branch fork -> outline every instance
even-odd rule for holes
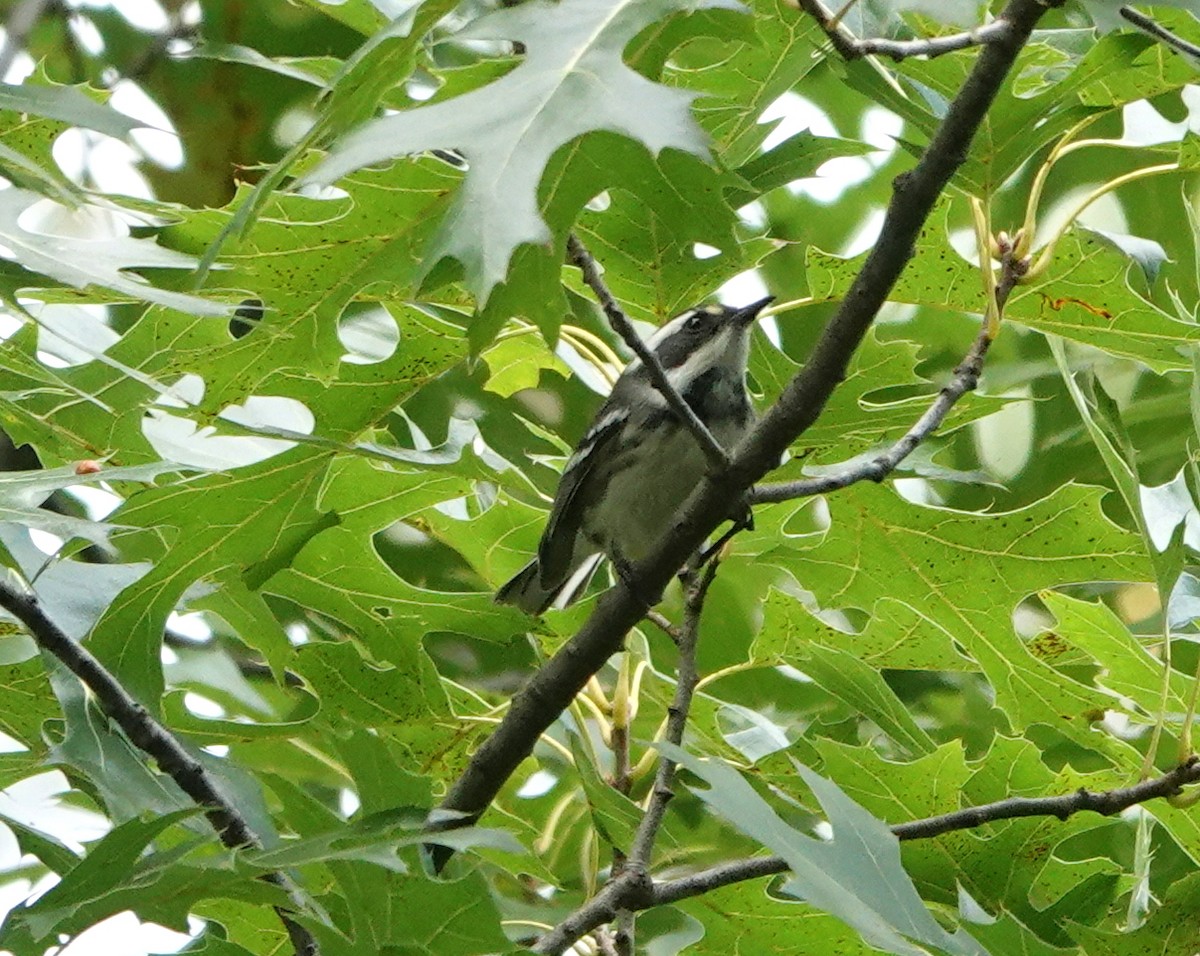
[[[894,40],[882,38],[857,38],[842,22],[844,10],[835,15],[830,14],[819,0],[791,0],[792,4],[814,19],[839,55],[846,60],[860,59],[872,55],[885,56],[897,62],[915,56],[935,57],[976,46],[999,42],[1008,38],[1013,27],[1003,16],[989,23],[970,30],[944,36],[910,40]]]

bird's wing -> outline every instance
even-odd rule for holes
[[[568,461],[561,478],[549,520],[540,542],[538,554],[542,587],[550,588],[560,583],[575,569],[572,564],[583,519],[584,504],[589,497],[580,495],[581,490],[594,483],[606,481],[617,439],[629,417],[628,410],[616,408],[602,409],[593,425],[584,436]]]

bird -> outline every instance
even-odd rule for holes
[[[675,512],[704,476],[709,462],[695,435],[668,404],[639,358],[629,362],[565,465],[535,557],[496,592],[496,602],[514,605],[530,614],[542,614],[554,604],[564,608],[580,596],[601,558],[607,555],[620,575],[649,554],[669,528]],[[742,307],[706,303],[687,310],[658,329],[647,343],[671,384],[726,452],[735,447],[755,419],[746,385],[750,332],[761,311],[774,299],[770,296]]]

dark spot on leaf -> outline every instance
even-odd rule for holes
[[[1070,648],[1070,644],[1055,632],[1047,632],[1038,636],[1030,642],[1029,649],[1034,656],[1043,660],[1049,660],[1060,656]]]
[[[387,619],[391,617],[392,613],[391,609],[385,606],[377,606],[372,608],[372,613],[383,619]]]
[[[265,313],[263,301],[259,299],[247,299],[242,302],[229,321],[229,332],[234,339],[239,339],[250,333],[262,319]]]

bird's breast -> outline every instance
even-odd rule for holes
[[[707,467],[707,460],[691,432],[677,422],[672,413],[664,409],[649,415],[636,427],[645,440],[625,445],[618,458],[610,463],[611,475],[604,497],[587,515],[584,532],[594,545],[610,555],[617,553],[627,561],[636,562],[647,556],[669,530],[676,511],[703,478]],[[711,418],[706,422],[715,439],[729,451],[739,441],[750,419],[748,402],[744,414]]]

